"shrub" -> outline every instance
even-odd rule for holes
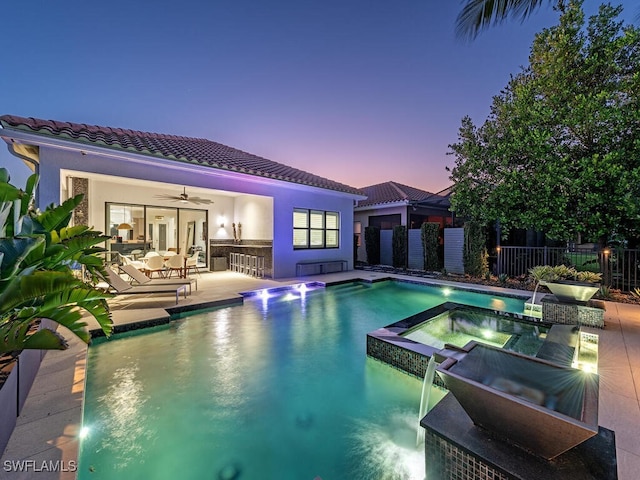
[[[599,293],[601,297],[606,299],[611,297],[611,288],[608,286],[601,286],[599,290]]]
[[[430,223],[423,223],[421,227],[421,237],[423,249],[424,261],[424,270],[429,271],[437,271],[440,267],[441,264],[438,253],[439,246],[438,241],[438,236],[440,228],[440,224],[438,223],[428,222]]]
[[[578,271],[573,267],[569,267],[565,265],[550,266],[548,265],[534,266],[529,271],[530,278],[537,282],[543,281],[550,282],[558,280],[572,280],[589,283],[597,283],[601,281],[601,274],[589,271]]]
[[[477,277],[482,277],[488,270],[488,253],[486,247],[486,237],[482,227],[478,222],[468,221],[464,227],[464,245],[463,260],[465,273]]]
[[[406,268],[407,252],[407,228],[403,225],[394,226],[392,238],[392,252],[393,266],[396,268]]]
[[[373,226],[366,226],[365,229],[365,246],[367,259],[367,263],[371,265],[380,265],[380,228]]]

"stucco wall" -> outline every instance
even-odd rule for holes
[[[353,269],[353,200],[343,196],[331,194],[323,194],[317,191],[296,191],[294,195],[284,192],[274,197],[274,246],[273,250],[274,264],[274,278],[281,278],[294,277],[296,273],[296,262],[339,259],[348,261],[348,269]],[[293,250],[293,212],[294,208],[314,209],[340,212],[340,246],[336,249],[311,249]]]

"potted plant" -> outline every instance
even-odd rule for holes
[[[543,265],[534,267],[529,270],[529,275],[536,283],[536,287],[534,291],[534,297],[539,285],[545,286],[557,297],[560,302],[577,303],[585,303],[589,301],[598,290],[600,286],[601,274],[589,271],[578,271],[573,267],[562,265],[555,266]]]

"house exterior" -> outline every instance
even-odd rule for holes
[[[381,264],[386,265],[392,265],[391,239],[393,228],[399,225],[405,225],[408,230],[408,249],[409,255],[408,264],[409,268],[422,269],[422,253],[420,239],[420,227],[425,222],[435,222],[440,224],[442,228],[453,224],[453,217],[449,209],[450,187],[437,193],[433,193],[392,181],[382,183],[361,188],[368,198],[357,201],[354,211],[354,229],[357,245],[357,261],[367,262],[364,232],[366,227],[373,226],[380,228],[381,232]]]
[[[362,191],[346,185],[205,139],[169,135],[98,126],[4,115],[0,117],[0,135],[11,151],[40,175],[37,203],[40,208],[63,201],[78,193],[85,193],[84,202],[74,211],[74,222],[89,225],[112,236],[106,248],[113,252],[143,254],[150,250],[200,251],[202,260],[212,268],[215,260],[222,260],[226,266],[230,250],[245,247],[266,256],[266,276],[282,278],[295,277],[300,265],[309,262],[336,261],[346,269],[353,269],[353,205],[366,197]]]

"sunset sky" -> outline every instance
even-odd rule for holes
[[[447,146],[455,141],[462,117],[469,114],[477,124],[486,119],[492,99],[527,60],[534,32],[557,23],[558,14],[546,5],[526,23],[512,22],[484,33],[472,43],[455,39],[454,24],[460,1],[392,0],[291,0],[131,1],[89,2],[77,0],[58,2],[36,1],[3,3],[3,59],[0,80],[0,113],[206,138],[356,187],[392,180],[434,192],[450,185],[445,167],[453,164]],[[23,186],[16,162],[4,147],[0,148],[0,164],[9,166],[15,185]],[[639,11],[635,0],[627,0],[623,18],[630,22]],[[593,12],[599,2],[587,1],[588,12]]]

